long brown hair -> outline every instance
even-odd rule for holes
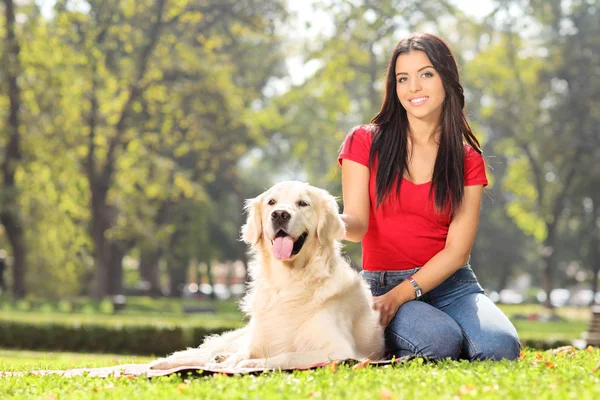
[[[465,103],[463,89],[459,81],[458,69],[454,56],[445,42],[435,35],[424,33],[415,33],[399,41],[394,50],[387,69],[386,83],[381,110],[372,120],[374,137],[370,152],[370,166],[377,160],[376,183],[377,207],[394,191],[399,193],[404,171],[408,169],[407,149],[409,123],[406,110],[397,97],[396,88],[395,66],[399,56],[414,51],[422,51],[426,54],[435,70],[439,73],[446,93],[442,108],[440,141],[431,183],[430,194],[434,193],[435,206],[436,210],[456,210],[461,203],[464,193],[464,141],[481,154],[480,144],[469,126],[464,110]]]

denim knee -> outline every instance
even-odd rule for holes
[[[477,360],[496,360],[498,361],[503,359],[512,360],[518,359],[521,349],[521,345],[518,336],[511,332],[503,331],[496,334],[483,346],[481,348],[473,358]]]
[[[463,339],[463,335],[461,329],[454,321],[442,320],[437,324],[435,329],[423,340],[421,348],[418,350],[418,354],[432,360],[439,360],[450,359],[454,360],[458,359],[461,353]]]
[[[388,326],[385,332],[387,347],[398,357],[409,355],[414,355],[426,358],[430,360],[458,359],[461,353],[463,338],[462,332],[459,326],[452,320],[449,317],[423,323],[425,320],[411,326],[409,330],[405,330],[397,331],[393,325]]]

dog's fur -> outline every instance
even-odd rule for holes
[[[249,367],[286,368],[303,367],[334,360],[353,359],[381,359],[384,351],[383,330],[379,323],[379,314],[371,308],[372,297],[367,285],[342,257],[339,242],[345,236],[345,228],[334,197],[325,191],[301,182],[292,181],[277,184],[267,191],[246,203],[248,218],[242,229],[242,239],[251,247],[252,259],[249,268],[251,282],[248,292],[241,302],[241,308],[249,316],[249,323],[243,328],[207,338],[200,347],[177,352],[168,357],[154,361],[150,367],[154,369],[166,369],[181,366],[202,366],[213,368]],[[308,232],[304,244],[298,253],[286,259],[276,259],[273,250],[273,241],[281,227],[274,222],[271,214],[275,211],[287,211],[290,217],[285,226],[285,231],[294,240]]]

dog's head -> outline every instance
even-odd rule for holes
[[[336,199],[326,191],[312,186],[306,183],[294,181],[285,181],[277,184],[257,197],[246,202],[246,208],[248,215],[247,222],[242,228],[242,239],[252,247],[261,244],[270,249],[276,258],[284,260],[291,259],[303,251],[307,251],[307,243],[313,243],[318,246],[333,246],[335,241],[343,239],[345,232],[345,226],[340,216]]]

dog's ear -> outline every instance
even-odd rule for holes
[[[253,199],[246,199],[244,209],[247,214],[247,218],[246,222],[241,229],[241,237],[243,241],[252,246],[256,245],[262,236],[263,232],[261,210],[261,203],[263,194]]]
[[[321,189],[316,189],[320,192],[321,204],[319,208],[319,212],[317,230],[317,236],[321,244],[324,245],[335,240],[342,240],[345,236],[345,225],[339,213],[339,208],[336,199],[326,191]]]

